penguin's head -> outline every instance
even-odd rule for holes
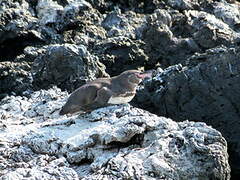
[[[123,72],[121,75],[123,79],[127,79],[128,81],[129,82],[134,84],[138,84],[144,79],[148,77],[149,78],[151,77],[152,73],[151,71],[142,72],[137,70],[130,70]]]

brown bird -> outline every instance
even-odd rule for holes
[[[137,70],[129,70],[124,72],[117,76],[110,78],[99,78],[93,81],[89,82],[82,86],[77,89],[71,94],[66,103],[62,108],[59,114],[61,115],[68,114],[72,114],[79,111],[88,112],[98,108],[116,104],[121,104],[130,102],[136,94],[136,88],[143,79],[147,77],[151,77],[152,73],[149,71],[145,72],[141,72]]]

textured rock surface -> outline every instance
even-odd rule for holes
[[[31,45],[35,43],[39,44],[42,40],[41,36],[35,29],[36,24],[38,19],[34,16],[32,7],[25,1],[4,0],[0,2],[0,20],[1,18],[0,27],[0,42],[1,46],[0,51],[0,61],[12,60],[16,55],[21,54],[24,47],[28,45]]]
[[[135,108],[127,104],[123,105],[106,107],[94,111],[88,114],[76,115],[69,117],[65,116],[59,117],[58,112],[67,94],[55,88],[48,91],[39,91],[32,93],[30,98],[15,96],[7,97],[2,100],[0,108],[1,120],[0,125],[1,145],[0,150],[1,158],[0,160],[1,178],[16,179],[30,178],[39,179],[76,179],[80,178],[89,179],[147,179],[145,178],[158,179],[162,178],[169,179],[230,179],[230,170],[228,162],[227,145],[225,140],[219,132],[203,123],[197,123],[185,121],[178,123],[166,118],[157,116],[140,109]]]
[[[164,68],[177,63],[185,64],[186,60],[196,52],[202,52],[209,48],[215,47],[222,44],[229,46],[234,46],[238,44],[240,40],[239,31],[239,4],[222,1],[221,2],[203,1],[188,1],[182,0],[174,1],[170,0],[166,1],[117,1],[73,1],[60,1],[44,0],[34,1],[22,0],[17,2],[4,0],[0,2],[2,11],[0,15],[1,19],[0,30],[0,55],[0,61],[34,61],[33,56],[27,57],[25,47],[33,48],[40,47],[40,49],[47,45],[67,43],[71,44],[84,45],[91,54],[95,54],[99,59],[107,67],[106,71],[112,75],[116,75],[126,69],[139,68],[145,67],[146,69],[150,69],[160,65]],[[60,84],[58,80],[55,85],[59,85],[63,89],[67,88]],[[44,52],[37,54],[44,56]],[[9,53],[13,48],[13,52]]]
[[[237,50],[240,43],[240,2],[235,0],[220,0],[216,1],[210,0],[166,0],[162,1],[158,0],[118,0],[39,0],[35,1],[27,0],[0,0],[0,99],[8,95],[20,95],[29,96],[31,91],[56,85],[62,89],[70,92],[87,80],[106,75],[105,71],[111,76],[116,75],[127,69],[149,69],[166,68],[180,63],[185,72],[189,72],[192,77],[200,77],[199,72],[206,74],[205,69],[218,68],[218,61],[206,61],[200,72],[195,69],[198,63],[210,58],[209,52],[213,51],[211,57],[220,52],[210,50],[223,45]],[[226,81],[232,81],[232,77],[226,79],[227,74],[211,74],[215,79],[210,78],[209,83],[205,77],[189,81],[182,82],[183,74],[180,79],[177,71],[183,71],[170,68],[164,72],[172,71],[160,77],[173,84],[172,79],[177,84],[188,82],[190,87],[196,88],[185,92],[179,101],[183,103],[178,106],[178,96],[184,88],[176,89],[180,92],[168,91],[165,96],[160,81],[154,81],[155,85],[148,88],[150,96],[157,88],[164,98],[168,96],[167,107],[171,113],[163,112],[167,109],[161,105],[161,109],[155,108],[153,101],[148,101],[147,93],[143,93],[138,102],[144,103],[144,108],[153,110],[157,113],[170,114],[174,116],[181,115],[177,120],[188,119],[204,121],[212,125],[217,124],[212,119],[217,119],[219,115],[222,122],[228,122],[229,117],[234,122],[239,122],[239,116],[237,115],[238,107],[235,103],[239,100],[236,89],[238,83],[234,81],[234,88],[225,88],[228,84],[224,85],[224,91],[215,87],[211,87]],[[233,169],[233,173],[238,173],[235,178],[239,179],[239,155],[231,155]],[[231,141],[232,134],[238,134],[239,123],[233,129],[223,130],[223,134]],[[184,102],[189,101],[188,92],[204,92],[204,93],[189,95],[201,97],[190,101],[200,106],[190,106]],[[197,89],[206,81],[206,91]],[[238,149],[238,143],[230,143],[233,150]],[[213,102],[204,96],[218,99]],[[215,90],[218,95],[220,91],[224,96],[213,95]],[[233,98],[231,106],[227,100]],[[102,66],[99,61],[106,66],[106,71]],[[91,61],[91,65],[87,67],[86,63]],[[195,114],[202,111],[204,114]],[[181,87],[173,85],[174,88]],[[156,101],[161,97],[157,96]],[[237,75],[232,76],[237,79]]]
[[[142,41],[134,41],[128,38],[122,37],[118,37],[120,38],[110,38],[105,41],[96,44],[95,47],[97,49],[97,57],[98,55],[100,61],[104,63],[106,66],[106,71],[113,76],[118,75],[122,72],[126,70],[132,69],[141,68],[143,65],[148,63],[148,59],[147,55],[138,47],[144,46]]]
[[[46,52],[42,55],[38,56],[35,60],[32,67],[33,81],[34,85],[39,88],[45,88],[50,86],[54,84],[57,85],[63,89],[68,89],[66,90],[72,91],[82,85],[87,81],[92,80],[98,77],[102,77],[107,75],[104,70],[105,70],[105,66],[99,62],[97,57],[90,55],[85,46],[80,46],[69,44],[63,44],[61,45],[57,44],[46,47]]]
[[[13,94],[14,95],[20,95],[24,91],[31,88],[32,77],[31,76],[29,71],[31,68],[31,64],[24,62],[15,62],[17,63],[9,62],[0,62],[0,99],[1,99],[6,96],[9,92]]]
[[[151,81],[146,82],[146,85],[144,89],[140,90],[136,98],[139,102],[136,104],[142,105],[147,109],[158,114],[159,115],[169,117],[177,121],[187,119],[195,121],[203,121],[222,132],[228,141],[230,158],[234,172],[240,172],[240,166],[239,162],[240,158],[239,140],[240,136],[239,115],[240,108],[239,103],[240,98],[239,94],[240,88],[239,84],[240,78],[239,74],[240,70],[240,50],[232,48],[228,49],[224,47],[221,47],[212,49],[203,54],[197,54],[189,58],[189,67],[184,67],[177,65],[169,68],[161,72],[159,71]]]

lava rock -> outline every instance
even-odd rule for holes
[[[0,62],[0,99],[1,99],[7,95],[22,95],[23,92],[28,90],[32,88],[32,78],[30,72],[29,72],[31,68],[31,64],[30,64],[26,62],[14,62],[16,63],[10,62]]]
[[[94,8],[98,9],[100,12],[105,13],[111,11],[112,11],[117,7],[121,9],[123,11],[129,10],[129,9],[137,13],[144,14],[153,13],[154,10],[161,7],[163,8],[165,7],[165,3],[161,1],[149,0],[150,1],[138,0],[121,0],[117,1],[99,0],[88,0],[88,2],[90,2]]]
[[[154,14],[148,16],[146,24],[143,31],[143,35],[142,40],[145,42],[144,51],[150,59],[149,64],[156,64],[160,63],[162,67],[167,67],[174,64],[180,63],[184,64],[186,59],[196,52],[200,52],[201,50],[195,41],[191,37],[187,38],[176,37],[173,33],[172,28],[172,20],[170,15],[167,10],[156,10]]]
[[[101,25],[107,32],[108,37],[116,37],[121,36],[128,37],[132,39],[139,39],[142,35],[142,27],[145,22],[145,15],[138,14],[134,13],[136,12],[130,11],[124,13],[123,14],[119,8],[116,8],[115,10],[106,15],[106,16],[103,20]]]
[[[191,1],[185,0],[177,0],[179,1],[171,0],[166,0],[166,4],[174,9],[176,9],[180,11],[194,9],[198,9],[200,5],[199,6],[199,2],[196,0]]]
[[[225,23],[221,20],[216,17],[215,16],[205,12],[204,12],[192,10],[186,12],[186,14],[189,18],[188,25],[192,28],[191,30],[193,34],[193,39],[203,48],[212,48],[221,45],[229,46],[232,45],[238,41],[239,35]]]
[[[240,24],[239,8],[239,4],[232,4],[225,2],[227,1],[224,1],[220,2],[216,2],[212,4],[213,8],[214,15],[218,18],[224,20],[222,21],[229,25],[232,29],[238,32],[239,32]]]
[[[46,47],[46,52],[40,56],[36,58],[32,66],[33,84],[35,88],[48,88],[53,85],[57,85],[63,89],[67,90],[72,91],[79,87],[88,81],[99,77],[108,76],[105,72],[105,66],[99,62],[97,57],[90,54],[84,46],[80,46],[69,44],[64,44],[60,45],[56,44],[52,45]]]
[[[36,31],[37,19],[34,15],[34,11],[32,7],[24,0],[20,1],[4,0],[0,2],[1,11],[0,18],[1,19],[0,26],[0,61],[12,61],[15,57],[23,52],[24,47],[35,44],[41,44],[43,40],[40,33]]]
[[[2,100],[0,108],[1,120],[0,124],[1,139],[0,158],[1,177],[15,178],[20,179],[25,177],[38,179],[61,178],[78,179],[76,178],[89,179],[147,179],[151,178],[158,179],[162,178],[171,179],[230,179],[230,170],[228,162],[227,144],[221,133],[203,123],[186,121],[177,123],[168,118],[160,117],[143,110],[133,107],[128,104],[111,106],[98,109],[87,114],[68,116],[59,116],[60,107],[64,104],[67,94],[59,89],[55,88],[47,90],[33,92],[29,98],[17,96],[6,97]]]
[[[136,97],[136,104],[159,115],[169,117],[177,121],[187,119],[193,121],[199,121],[204,122],[212,126],[221,132],[228,142],[230,160],[230,164],[232,168],[233,176],[238,177],[240,170],[239,137],[240,139],[239,115],[240,107],[239,103],[240,97],[238,91],[240,91],[239,81],[240,63],[240,49],[222,47],[211,49],[202,54],[197,54],[188,59],[188,66],[177,65],[169,67],[163,71],[158,71],[152,80],[148,80],[146,83],[145,88],[141,88]]]
[[[145,46],[141,40],[132,40],[128,38],[124,37],[116,37],[114,38],[110,38],[104,41],[100,41],[100,42],[95,44],[95,49],[96,54],[99,58],[99,61],[103,63],[106,67],[106,72],[112,76],[118,75],[122,72],[126,70],[133,69],[137,69],[143,67],[148,61],[148,57],[141,48],[141,47]]]

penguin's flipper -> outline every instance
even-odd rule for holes
[[[107,87],[103,87],[101,88],[97,91],[96,96],[93,102],[89,104],[86,104],[84,107],[84,109],[91,109],[93,110],[98,108],[103,107],[110,105],[108,102],[111,97],[113,94],[113,92],[109,89]]]
[[[110,89],[106,87],[103,87],[97,91],[97,95],[95,99],[95,101],[103,105],[107,105],[107,104],[109,100],[114,94]]]

